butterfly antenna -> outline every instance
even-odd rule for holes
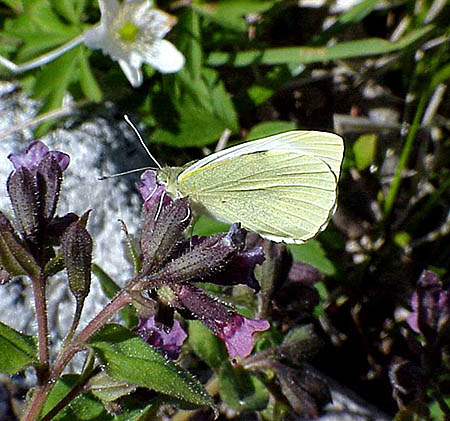
[[[157,166],[161,171],[162,167],[152,154],[143,140],[143,139],[139,132],[128,116],[129,115],[125,114],[124,119],[127,123],[134,131],[138,138],[142,146],[148,155],[151,159]]]
[[[122,172],[109,175],[105,175],[98,177],[98,180],[103,180],[113,178],[138,172],[146,170],[155,170],[155,168],[153,167],[144,167],[142,168],[134,169]]]

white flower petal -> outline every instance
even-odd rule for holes
[[[120,8],[120,3],[116,0],[98,0],[99,6],[101,13],[101,20],[102,24],[107,24],[115,18],[119,12]]]
[[[147,51],[140,51],[144,61],[162,73],[171,73],[178,72],[183,66],[185,62],[185,58],[177,48],[173,44],[166,40],[157,40],[153,44]]]
[[[153,9],[148,11],[145,15],[143,14],[139,21],[134,23],[140,26],[143,31],[151,36],[151,38],[157,38],[161,39],[170,31],[177,21],[176,17],[166,13],[157,9]]]
[[[135,67],[130,64],[130,63],[124,60],[119,60],[119,64],[122,70],[132,86],[136,88],[142,85],[143,79],[142,72],[141,72],[139,67]]]

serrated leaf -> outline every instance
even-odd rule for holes
[[[107,412],[102,404],[90,393],[81,393],[71,403],[63,408],[52,420],[67,421],[87,421],[98,420],[107,421],[113,419]],[[44,416],[47,414],[74,388],[79,380],[80,376],[76,374],[65,374],[59,379],[50,393],[46,401],[41,415]]]
[[[34,337],[23,334],[0,322],[0,372],[11,374],[15,373],[29,365],[37,361],[37,351],[36,340]]]
[[[259,411],[265,409],[269,401],[269,392],[263,383],[258,379],[247,372],[240,366],[234,367],[227,361],[222,366],[218,374],[219,384],[219,391],[221,399],[234,410],[241,412],[246,411]]]
[[[228,65],[232,65],[236,67],[247,66],[252,64],[269,65],[292,63],[305,64],[329,61],[330,60],[347,59],[389,53],[401,50],[411,45],[433,29],[433,25],[429,25],[422,28],[419,28],[411,32],[398,41],[388,41],[378,38],[370,38],[358,40],[341,42],[328,47],[292,47],[270,48],[263,50],[257,50],[241,51],[236,53],[220,52],[212,52],[208,58],[207,64],[214,66]]]
[[[260,123],[252,127],[250,131],[247,136],[247,140],[251,140],[280,133],[285,131],[294,130],[296,129],[296,125],[294,122],[286,121],[274,120],[276,121],[268,121]]]
[[[92,267],[92,271],[99,281],[103,292],[107,298],[112,299],[121,289],[108,274],[101,269],[98,265],[94,264]],[[138,322],[138,318],[135,310],[132,305],[129,305],[119,311],[119,313],[126,326],[130,328],[136,326]]]
[[[165,358],[136,335],[124,327],[116,324],[110,324],[105,326],[91,338],[90,343],[98,356],[105,366],[108,374],[118,380],[129,382],[172,396],[198,406],[208,405],[213,406],[213,402],[200,383],[189,373]]]
[[[327,258],[325,251],[318,240],[313,239],[304,244],[298,245],[286,245],[291,252],[295,261],[297,261],[310,264],[316,268],[325,275],[332,276],[336,273],[336,269],[332,261]]]
[[[189,321],[188,329],[189,335],[189,343],[195,354],[212,368],[219,369],[223,363],[223,362],[228,360],[228,355],[223,341],[213,334],[203,325],[197,321]]]

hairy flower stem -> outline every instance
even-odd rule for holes
[[[32,283],[35,305],[35,309],[37,317],[38,335],[39,368],[37,370],[38,383],[37,388],[43,383],[45,383],[47,376],[48,378],[49,362],[48,335],[48,321],[47,314],[46,291],[46,281],[43,276],[33,277]]]
[[[64,369],[76,353],[83,349],[87,340],[95,333],[112,317],[120,310],[133,301],[131,296],[125,288],[115,296],[89,323],[60,353],[44,382],[38,384],[31,401],[21,421],[33,421],[37,420],[44,404],[50,392],[56,383]]]

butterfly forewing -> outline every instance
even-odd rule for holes
[[[213,154],[204,158],[188,168],[185,173],[201,168],[208,164],[236,157],[245,154],[268,151],[278,151],[291,152],[315,157],[325,162],[330,168],[338,181],[344,150],[343,141],[341,137],[333,133],[314,131],[302,131],[296,130],[282,133],[253,141],[243,143],[238,145]]]
[[[246,153],[218,160],[194,169],[195,164],[181,174],[178,180],[179,189],[183,196],[189,196],[194,205],[217,219],[230,223],[241,222],[243,227],[256,232],[267,238],[279,241],[301,243],[313,237],[325,227],[334,209],[336,201],[336,177],[329,164],[322,159],[293,152],[273,151]]]

